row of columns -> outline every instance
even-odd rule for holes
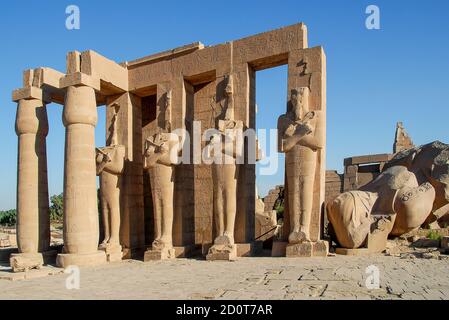
[[[64,267],[71,265],[86,265],[106,262],[105,252],[98,250],[99,232],[99,220],[98,216],[95,155],[95,127],[97,123],[97,107],[94,87],[71,81],[65,89],[65,99],[63,113],[63,123],[66,129],[65,138],[64,193],[64,218],[63,229],[64,243],[63,252],[57,255],[57,266]],[[48,122],[45,102],[34,94],[32,95],[23,95],[17,100],[18,104],[16,119],[16,132],[18,136],[18,174],[17,197],[17,230],[18,254],[12,254],[10,261],[13,271],[22,271],[42,265],[47,257],[56,253],[50,251],[50,226],[46,147],[46,137],[48,133]],[[32,88],[29,92],[43,92],[38,88]]]

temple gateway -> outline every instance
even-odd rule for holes
[[[14,272],[26,271],[54,261],[59,267],[92,265],[143,257],[144,261],[162,260],[201,254],[208,260],[234,260],[242,256],[257,255],[262,241],[275,232],[263,222],[276,220],[276,213],[266,212],[255,188],[255,163],[261,156],[256,137],[250,133],[256,129],[255,76],[257,71],[282,65],[288,65],[286,101],[279,101],[277,150],[285,155],[284,206],[282,232],[278,232],[272,244],[272,256],[301,257],[327,257],[330,243],[335,242],[338,253],[356,255],[380,252],[385,249],[387,237],[401,235],[420,226],[435,212],[449,203],[448,145],[438,142],[415,147],[399,126],[394,153],[385,158],[352,159],[346,166],[342,191],[325,200],[326,159],[326,58],[322,47],[308,48],[306,26],[301,23],[294,25],[214,46],[205,46],[199,42],[127,62],[117,63],[93,51],[68,52],[66,73],[43,67],[24,71],[22,88],[15,90],[12,96],[17,105],[16,130],[18,137],[17,235],[18,253],[11,253],[10,264]],[[46,106],[50,103],[62,105],[65,136],[63,247],[50,246],[50,225],[46,149],[46,138],[49,128]],[[95,146],[97,106],[106,106],[106,146]],[[324,216],[330,224],[330,232],[324,237]],[[371,177],[361,185],[365,176]],[[97,193],[97,175],[100,189]]]
[[[287,102],[279,101],[280,151],[286,153],[288,201],[284,215],[284,237],[279,245],[286,256],[327,255],[327,244],[320,239],[320,222],[324,199],[325,157],[326,78],[325,55],[322,47],[308,48],[306,26],[301,23],[214,46],[205,46],[198,42],[128,62],[115,62],[93,51],[67,53],[67,68],[65,73],[44,67],[24,71],[23,87],[13,92],[13,100],[17,102],[16,130],[18,137],[17,237],[19,253],[12,254],[10,261],[14,270],[19,271],[39,266],[56,255],[57,266],[97,264],[143,256],[145,261],[183,257],[199,250],[210,260],[231,260],[256,253],[255,220],[256,193],[255,188],[255,164],[244,155],[244,161],[237,161],[237,155],[225,153],[226,144],[234,145],[240,130],[255,129],[255,75],[257,71],[288,64],[288,83]],[[47,120],[46,107],[50,102],[63,106],[63,123],[66,129],[65,141],[63,249],[50,247],[50,230],[46,151],[46,136],[50,125]],[[182,130],[192,138],[198,127],[201,134],[212,127],[216,132],[209,141],[200,141],[199,146],[215,156],[223,149],[224,163],[207,163],[195,161],[198,149],[193,142],[175,133]],[[97,122],[97,106],[106,106],[106,146],[95,146],[94,133]],[[246,154],[254,146],[246,140],[237,154]],[[100,210],[98,209],[96,176],[100,176]],[[191,161],[175,162],[173,153]]]

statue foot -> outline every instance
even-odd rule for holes
[[[288,240],[290,244],[298,244],[304,242],[310,242],[310,240],[308,236],[305,232],[301,231],[294,231],[290,233]]]
[[[214,241],[214,244],[221,245],[232,245],[234,244],[234,240],[233,235],[230,234],[225,232],[224,235],[216,237]]]
[[[172,247],[172,245],[170,241],[166,239],[161,238],[159,239],[155,239],[152,244],[153,251],[154,250],[161,250],[165,248],[167,249],[171,249]]]
[[[108,243],[109,239],[105,239],[99,246],[99,249],[105,249],[108,245]]]

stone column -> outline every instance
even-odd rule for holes
[[[11,255],[10,263],[14,271],[24,271],[28,269],[40,267],[44,261],[42,253],[48,253],[50,242],[50,228],[47,171],[46,150],[46,137],[48,133],[48,124],[46,107],[42,100],[30,96],[26,99],[22,97],[18,102],[16,121],[16,132],[18,136],[18,173],[17,196],[17,241],[19,253]],[[41,93],[41,89],[33,88],[37,91]]]
[[[95,91],[93,87],[73,82],[67,75],[67,79],[61,81],[69,84],[66,90],[65,102],[63,114],[63,122],[66,129],[65,144],[64,193],[64,246],[63,253],[57,256],[57,266],[64,267],[71,265],[91,265],[106,262],[105,251],[98,251],[99,235],[99,219],[97,203],[96,169],[95,154],[95,128],[97,121],[97,115]]]

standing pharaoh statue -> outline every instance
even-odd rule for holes
[[[153,202],[154,222],[154,230],[155,238],[150,249],[146,251],[144,261],[175,258],[175,252],[172,238],[174,204],[173,206],[174,192],[174,166],[176,163],[180,145],[177,135],[171,133],[171,122],[170,118],[171,108],[171,91],[168,91],[165,96],[165,107],[164,128],[159,128],[159,132],[145,139],[144,154],[144,169],[148,171],[150,182]]]
[[[218,119],[218,132],[213,135],[209,143],[206,147],[206,153],[213,158],[212,168],[213,184],[213,205],[215,228],[216,235],[213,246],[209,250],[207,257],[208,260],[235,260],[237,253],[234,237],[235,221],[236,215],[238,166],[235,160],[242,155],[242,145],[238,143],[239,133],[243,132],[243,122],[234,120],[233,82],[232,75],[227,78],[228,82],[225,91],[226,106],[224,119]]]
[[[291,90],[291,94],[286,113],[278,118],[278,124],[279,152],[285,153],[285,161],[286,181],[288,204],[288,209],[290,220],[290,227],[288,241],[290,245],[294,245],[316,241],[316,239],[311,239],[310,229],[312,216],[315,174],[318,160],[317,155],[317,151],[325,147],[325,121],[324,116],[321,111],[317,110],[313,111],[309,110],[309,87],[299,87],[301,88]]]
[[[97,167],[96,172],[100,179],[100,195],[103,226],[104,228],[104,239],[98,248],[105,251],[109,261],[121,260],[122,256],[122,250],[119,237],[120,229],[120,199],[121,177],[124,169],[125,149],[125,145],[118,145],[117,128],[117,117],[119,106],[115,103],[112,107],[114,111],[111,122],[110,131],[112,132],[108,138],[108,146],[96,149],[96,159]]]

